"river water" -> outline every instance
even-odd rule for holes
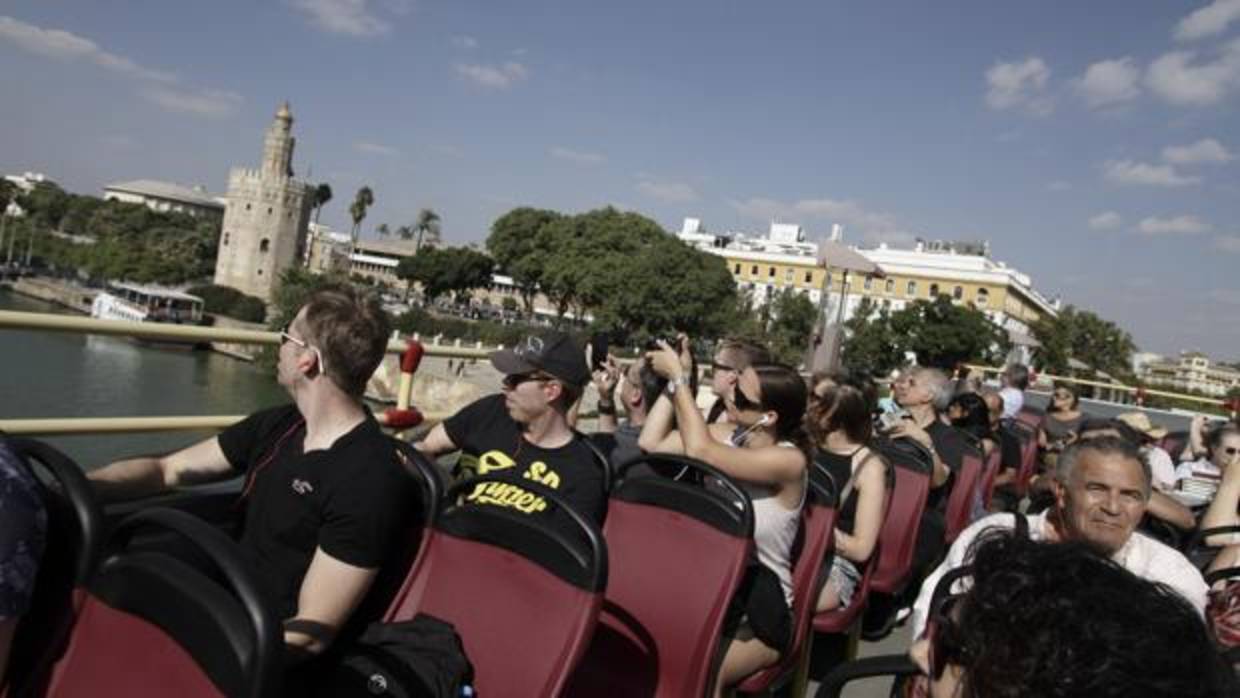
[[[258,370],[254,365],[210,352],[155,348],[121,337],[0,329],[0,419],[68,417],[170,416],[244,414],[289,400],[270,373]],[[126,456],[170,451],[210,436],[212,432],[180,432],[145,434],[112,434],[52,437],[47,440],[70,455],[88,470]],[[0,290],[0,310],[35,312],[64,312],[56,306]]]

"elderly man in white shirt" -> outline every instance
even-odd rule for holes
[[[1072,444],[1058,458],[1054,486],[1057,506],[1042,514],[1027,517],[1029,536],[1036,541],[1083,540],[1135,574],[1151,581],[1164,583],[1179,593],[1200,611],[1204,613],[1208,589],[1199,571],[1177,550],[1135,531],[1145,512],[1151,492],[1151,477],[1149,468],[1135,445],[1116,437],[1105,436]],[[1000,513],[981,519],[962,532],[949,551],[945,560],[924,582],[914,607],[912,628],[915,641],[923,632],[932,595],[941,577],[948,571],[968,563],[972,543],[987,530],[1016,528],[1016,514]]]

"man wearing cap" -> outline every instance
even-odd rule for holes
[[[582,351],[566,334],[553,333],[529,337],[512,349],[493,352],[489,360],[504,375],[501,393],[479,399],[432,429],[416,447],[432,458],[453,451],[461,451],[460,475],[488,475],[506,480],[508,485],[482,484],[467,496],[467,501],[507,507],[532,516],[549,508],[543,498],[519,486],[530,480],[557,491],[577,512],[597,522],[602,520],[605,502],[602,471],[584,437],[572,429],[566,415],[591,377]]]
[[[1142,441],[1141,450],[1151,468],[1154,489],[1164,491],[1174,489],[1176,481],[1175,466],[1169,453],[1155,443],[1169,433],[1166,428],[1154,425],[1144,412],[1134,411],[1118,415],[1115,419],[1126,424],[1138,433]]]

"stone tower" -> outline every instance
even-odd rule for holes
[[[300,260],[312,206],[313,186],[293,178],[292,161],[295,140],[291,134],[293,118],[286,101],[280,108],[266,134],[260,169],[234,168],[230,172],[226,207],[218,251],[214,282],[269,301],[280,273]]]

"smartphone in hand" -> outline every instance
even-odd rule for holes
[[[600,370],[605,367],[609,349],[609,340],[606,333],[599,332],[592,335],[590,339],[590,344],[591,366],[592,370]]]

